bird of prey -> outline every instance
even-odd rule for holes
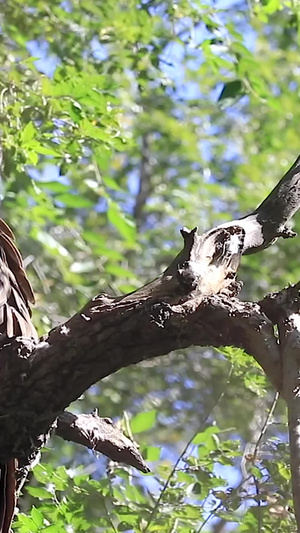
[[[37,333],[31,321],[31,313],[29,304],[35,302],[33,291],[25,271],[21,255],[14,242],[14,236],[11,230],[4,221],[0,218],[0,345],[2,345],[11,339],[18,336],[37,338]],[[15,508],[16,498],[16,476],[17,460],[13,458],[4,464],[0,464],[0,533],[9,533],[12,520]]]

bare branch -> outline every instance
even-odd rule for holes
[[[112,420],[108,418],[101,418],[95,414],[83,414],[75,415],[67,411],[58,416],[55,434],[67,441],[71,441],[84,446],[105,455],[114,461],[121,462],[136,468],[144,473],[150,472],[149,468],[144,461],[134,442],[127,438],[119,428],[113,424]]]

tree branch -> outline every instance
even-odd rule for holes
[[[241,286],[235,279],[242,253],[256,252],[266,247],[279,235],[287,236],[285,222],[300,205],[299,180],[299,159],[291,169],[265,201],[248,217],[198,235],[195,228],[192,232],[183,228],[184,248],[162,275],[137,291],[124,297],[114,298],[104,294],[95,297],[80,311],[64,324],[54,329],[38,343],[21,337],[13,339],[0,338],[0,462],[6,462],[10,457],[30,459],[44,443],[57,418],[72,401],[76,399],[95,382],[125,366],[193,345],[206,346],[236,345],[243,348],[260,363],[277,390],[281,390],[279,347],[273,329],[272,319],[267,316],[261,304],[242,302],[235,298]]]
[[[108,418],[101,418],[95,414],[83,414],[75,415],[67,411],[58,416],[55,434],[65,440],[71,441],[84,446],[94,451],[102,453],[114,461],[127,464],[136,468],[144,473],[150,472],[150,470],[144,461],[134,442],[127,438],[119,428],[113,424],[112,420]]]
[[[58,415],[90,386],[97,381],[121,368],[148,358],[168,353],[173,350],[194,344],[203,346],[210,345],[216,346],[231,345],[241,346],[254,355],[267,372],[275,386],[279,386],[278,359],[276,341],[272,336],[273,326],[257,304],[244,303],[226,296],[214,296],[204,299],[200,296],[182,304],[175,304],[158,301],[120,301],[103,295],[96,298],[65,324],[51,331],[46,340],[36,344],[25,344],[24,338],[18,338],[3,349],[0,359],[3,365],[0,374],[0,460],[13,456],[18,457],[31,454],[45,442],[47,434]],[[9,364],[5,364],[5,359],[9,360]],[[13,421],[8,414],[13,414]]]

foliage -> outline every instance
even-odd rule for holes
[[[299,96],[299,9],[295,1],[267,0],[247,3],[156,0],[65,0],[8,0],[1,2],[0,87],[2,214],[14,230],[38,299],[33,318],[41,334],[70,315],[98,291],[118,294],[132,290],[163,270],[180,247],[179,226],[206,228],[241,214],[257,205],[290,165],[298,152]],[[162,531],[169,532],[216,531],[226,522],[237,531],[293,531],[284,410],[279,401],[265,433],[262,429],[274,395],[262,372],[247,354],[231,349],[221,351],[195,348],[123,370],[93,387],[72,408],[85,412],[97,406],[103,416],[121,417],[122,411],[130,412],[132,429],[153,469],[153,475],[143,476],[105,462],[74,446],[54,439],[25,489],[15,527],[17,532],[54,531]],[[239,275],[245,282],[243,297],[252,299],[300,278],[299,242],[280,242],[262,254],[244,259]]]

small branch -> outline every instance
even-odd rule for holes
[[[278,391],[276,391],[270,408],[268,413],[265,419],[265,421],[261,429],[259,437],[256,442],[253,453],[254,459],[258,459],[258,454],[259,448],[263,438],[264,437],[271,419],[272,419],[275,410],[279,399],[279,395]]]
[[[237,492],[243,486],[244,490],[248,491],[248,483],[250,483],[252,475],[248,472],[247,467],[249,460],[248,455],[252,456],[252,464],[255,464],[256,460],[260,461],[258,454],[261,443],[278,402],[279,394],[276,392],[269,411],[261,427],[263,409],[264,403],[260,402],[256,405],[253,418],[249,425],[251,436],[244,449],[241,461],[241,467],[242,479],[236,487],[231,487]],[[223,518],[220,518],[218,522],[213,527],[213,533],[225,533],[227,521]],[[255,478],[256,484],[257,495],[259,495],[259,486]],[[261,519],[261,509],[259,509],[258,518],[259,522]],[[226,505],[226,497],[224,501],[221,502]],[[230,497],[231,493],[230,491],[227,497]]]
[[[137,225],[139,229],[142,223],[142,217],[144,208],[152,188],[151,179],[153,171],[150,162],[151,156],[149,144],[149,133],[143,133],[141,141],[141,157],[139,175],[139,186],[134,208],[133,214]]]
[[[134,442],[127,438],[119,428],[114,425],[111,419],[107,418],[101,418],[94,414],[83,414],[75,415],[67,411],[58,416],[55,434],[65,440],[71,441],[84,446],[94,451],[99,452],[105,455],[115,462],[121,462],[136,468],[144,473],[150,472],[149,468],[144,461]]]
[[[222,400],[225,394],[226,390],[225,387],[221,392],[218,397],[214,403],[210,408],[207,413],[203,418],[197,429],[190,438],[187,442],[182,451],[179,455],[162,488],[160,494],[155,503],[150,515],[149,520],[143,532],[143,533],[147,533],[154,520],[155,519],[160,505],[163,499],[165,493],[168,488],[173,477],[177,469],[179,464],[185,455],[192,442],[195,438],[197,434],[205,429],[205,425],[215,409]],[[231,368],[226,381],[226,386],[229,385],[232,374],[233,368],[232,366]]]

